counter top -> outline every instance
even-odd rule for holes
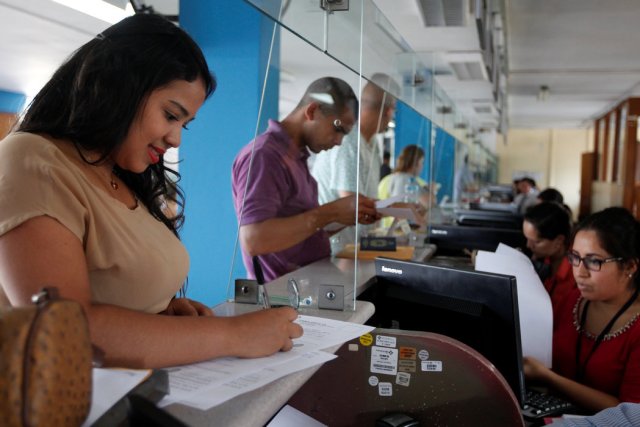
[[[373,315],[375,308],[372,303],[364,301],[355,301],[353,296],[359,294],[367,288],[375,274],[375,266],[373,261],[359,261],[344,259],[322,259],[266,284],[270,296],[287,296],[287,280],[294,277],[301,288],[300,293],[315,289],[322,284],[343,285],[345,289],[345,310],[341,311],[312,308],[302,308],[298,311],[302,314],[363,324]],[[190,426],[223,426],[234,427],[263,426],[272,418],[289,399],[322,365],[291,374],[255,390],[236,397],[222,404],[205,411],[178,404],[169,405],[165,410]],[[227,316],[237,315],[261,309],[258,305],[226,302],[213,308],[216,315]],[[338,347],[327,349],[332,352],[337,351]]]

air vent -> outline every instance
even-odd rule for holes
[[[481,53],[476,51],[471,51],[467,52],[448,52],[444,54],[443,58],[449,66],[456,77],[459,81],[488,81],[488,77],[485,65]]]
[[[483,71],[483,64],[479,62],[453,62],[449,64],[459,81],[464,81],[485,80],[485,74]]]
[[[418,4],[420,8],[423,22],[426,27],[444,27],[465,26],[464,0],[418,0]]]
[[[493,111],[492,107],[488,105],[484,106],[479,106],[473,106],[473,110],[478,114],[491,114]]]

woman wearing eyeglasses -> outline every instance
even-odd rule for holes
[[[640,402],[640,302],[638,296],[640,285],[638,270],[640,259],[640,225],[630,213],[622,208],[609,208],[585,218],[577,227],[568,259],[571,264],[577,287],[555,313],[553,348],[553,370],[548,369],[535,359],[524,358],[526,379],[543,383],[586,410],[596,411],[615,406],[622,402]]]
[[[576,288],[570,265],[566,256],[570,241],[572,225],[569,212],[560,204],[553,202],[543,202],[528,209],[524,216],[522,228],[527,241],[527,247],[532,253],[532,261],[537,272],[551,298],[554,310],[564,301],[568,294]]]

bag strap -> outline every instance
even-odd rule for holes
[[[29,374],[31,366],[31,359],[30,355],[34,344],[36,327],[40,320],[44,311],[49,307],[52,301],[59,298],[59,294],[56,288],[49,287],[45,287],[38,293],[33,295],[31,299],[36,306],[36,312],[29,328],[25,345],[23,361],[22,380],[22,425],[29,426],[28,408],[27,399],[29,384]]]

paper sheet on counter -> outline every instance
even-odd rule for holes
[[[373,327],[354,323],[310,316],[300,315],[296,321],[305,329],[303,336],[294,340],[294,346],[290,352],[279,352],[267,357],[254,359],[222,358],[168,369],[170,386],[170,394],[159,403],[160,406],[166,406],[172,403],[179,403],[205,410],[222,403],[238,395],[255,389],[287,375],[334,359],[335,355],[320,350],[339,345],[373,330]]]
[[[100,368],[93,368],[92,373],[92,396],[90,412],[87,418],[83,424],[83,427],[90,426],[119,400],[135,387],[151,375],[151,370],[108,369]]]
[[[518,300],[522,349],[523,356],[532,356],[539,360],[547,367],[551,367],[552,354],[553,316],[551,301],[547,292],[535,271],[531,262],[523,253],[504,244],[500,244],[495,252],[479,251],[476,257],[475,270],[515,276],[517,281]]]

